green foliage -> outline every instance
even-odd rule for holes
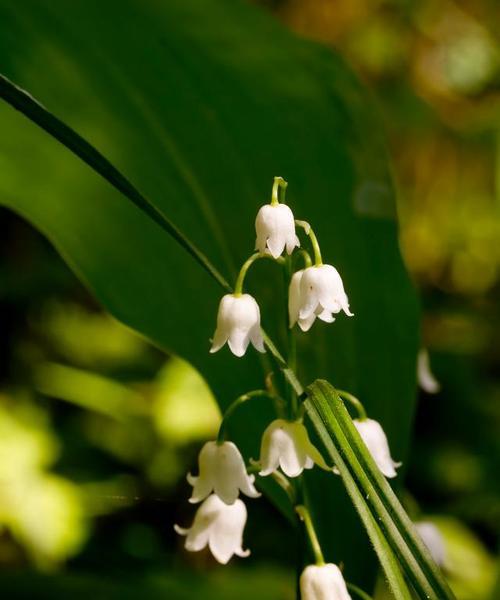
[[[204,375],[222,407],[242,393],[260,384],[270,365],[252,353],[240,361],[223,351],[212,357],[207,351],[221,289],[206,272],[221,271],[228,280],[253,248],[252,224],[258,207],[266,201],[272,175],[280,174],[290,181],[288,198],[297,216],[309,219],[322,240],[323,256],[342,272],[356,318],[347,322],[340,319],[328,330],[319,324],[299,341],[299,377],[305,383],[322,376],[361,395],[371,414],[383,422],[397,456],[405,456],[413,407],[417,328],[416,301],[398,252],[393,193],[384,152],[366,93],[338,58],[316,45],[299,41],[257,10],[234,0],[150,2],[72,2],[70,11],[62,0],[45,5],[29,0],[18,5],[0,1],[0,69],[51,109],[48,113],[20,92],[2,87],[18,107],[74,150],[79,147],[92,167],[136,203],[131,203],[63,148],[10,108],[0,106],[0,119],[5,132],[0,142],[9,175],[0,181],[0,202],[24,216],[47,236],[110,313],[172,353],[189,361]],[[311,497],[328,559],[345,561],[348,578],[369,577],[370,551],[347,498],[342,497],[337,482],[319,475],[311,479]],[[284,300],[284,289],[275,283],[275,265],[259,266],[262,284],[252,287],[262,307],[264,325],[281,346],[285,338],[285,323],[278,320]],[[235,419],[234,437],[248,455],[256,455],[257,442],[271,412],[245,412],[245,419]],[[94,146],[84,143],[56,118],[62,119]],[[205,270],[192,259],[195,253]]]
[[[8,399],[0,396],[0,531],[6,528],[40,569],[50,570],[79,550],[88,532],[88,524],[84,512],[82,495],[76,485],[52,473],[49,469],[55,461],[58,453],[57,443],[46,422],[46,415],[22,398]]]

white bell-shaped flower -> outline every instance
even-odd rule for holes
[[[316,464],[325,469],[329,469],[318,450],[310,441],[306,427],[300,422],[292,422],[281,419],[275,419],[266,429],[263,435],[261,444],[260,459],[261,470],[258,475],[265,476],[269,475],[280,467],[285,475],[289,477],[298,477],[304,469],[311,469]]]
[[[300,247],[300,242],[295,232],[295,223],[294,216],[290,208],[286,204],[267,204],[261,207],[258,212],[255,223],[256,235],[256,243],[255,247],[261,254],[268,250],[275,260],[282,254],[285,248],[288,254],[291,254],[295,247]]]
[[[326,322],[330,323],[336,320],[332,316],[330,312],[322,310],[317,315],[314,311],[305,318],[300,318],[301,300],[301,282],[304,270],[299,270],[293,274],[290,282],[289,289],[288,303],[290,328],[297,322],[302,331],[306,332],[310,329],[317,317]]]
[[[391,457],[387,437],[383,429],[379,423],[372,419],[354,419],[354,424],[378,467],[383,474],[388,478],[392,478],[397,475],[396,470],[403,463],[394,461]]]
[[[174,529],[178,534],[186,536],[185,547],[188,551],[200,551],[208,545],[210,550],[217,561],[225,565],[234,554],[241,557],[246,557],[250,554],[250,550],[243,550],[243,532],[247,517],[247,510],[244,503],[238,499],[232,505],[225,504],[217,495],[212,494],[201,504],[197,511],[191,528],[185,528],[175,525]]]
[[[250,497],[255,498],[261,495],[254,487],[255,476],[247,474],[245,464],[242,456],[236,445],[232,442],[228,441],[218,444],[212,440],[205,444],[200,452],[198,461],[199,469],[199,476],[194,476],[189,473],[187,477],[188,481],[193,487],[192,497],[188,501],[195,503],[202,501],[213,492],[226,504],[233,504],[239,495],[239,491]]]
[[[416,529],[436,564],[441,567],[445,565],[446,559],[446,549],[444,540],[441,533],[434,523],[426,521],[415,522]]]
[[[297,322],[303,331],[309,330],[317,317],[322,320],[329,323],[335,320],[333,316],[343,310],[347,316],[353,316],[349,309],[348,297],[345,293],[342,280],[337,270],[331,265],[324,264],[319,266],[312,266],[297,272],[292,277],[289,289],[289,309],[290,327]]]
[[[232,353],[239,357],[244,355],[250,342],[260,352],[265,352],[264,343],[260,325],[260,310],[256,301],[250,294],[226,294],[220,301],[217,318],[217,325],[210,353],[217,352],[227,341]]]
[[[310,565],[305,568],[300,577],[301,600],[351,600],[343,575],[338,566],[332,563],[328,563],[323,565]]]

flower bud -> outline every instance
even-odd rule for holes
[[[281,419],[276,419],[266,429],[262,438],[260,458],[261,471],[258,473],[262,476],[267,476],[281,467],[282,471],[289,477],[298,477],[304,469],[311,469],[315,463],[328,471],[328,467],[316,447],[311,443],[305,426],[300,422],[292,422]]]
[[[217,352],[227,341],[231,351],[239,358],[244,355],[250,342],[260,352],[265,352],[264,343],[260,326],[260,310],[256,301],[250,294],[227,294],[221,299],[218,311],[217,324],[210,353]]]
[[[291,254],[294,248],[300,246],[300,242],[295,232],[295,225],[294,216],[290,208],[284,204],[266,204],[259,209],[255,222],[256,234],[256,243],[255,247],[260,253],[264,253],[267,249],[275,259],[281,255],[286,247],[287,253]]]
[[[334,563],[328,563],[323,565],[310,565],[305,568],[300,577],[300,582],[301,600],[352,600],[348,592],[344,578],[339,568]]]

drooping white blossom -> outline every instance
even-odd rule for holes
[[[306,427],[299,421],[292,422],[281,419],[275,419],[266,429],[263,435],[261,444],[260,459],[261,470],[259,474],[263,477],[269,475],[280,467],[285,475],[289,477],[298,477],[304,469],[311,469],[316,464],[325,469],[329,469],[317,448],[310,441]]]
[[[264,343],[260,325],[260,310],[256,301],[250,294],[226,294],[220,301],[217,318],[217,325],[210,353],[216,352],[227,342],[231,351],[239,358],[244,355],[250,342],[260,352],[265,352]]]
[[[388,478],[392,478],[397,475],[396,470],[402,463],[393,461],[391,457],[387,437],[380,423],[372,419],[354,419],[354,423],[360,435],[381,472]]]
[[[205,443],[200,453],[198,461],[199,471],[199,476],[187,475],[188,482],[193,486],[192,497],[188,500],[192,503],[200,502],[213,492],[226,504],[233,504],[237,498],[240,491],[246,495],[254,498],[261,495],[254,487],[255,476],[247,474],[245,464],[242,456],[234,442],[226,441],[221,444],[213,441]]]
[[[435,524],[429,521],[421,521],[414,524],[425,545],[428,549],[433,559],[439,567],[445,566],[446,558],[446,549],[444,540],[441,533]]]
[[[310,565],[305,568],[300,577],[300,588],[302,600],[351,600],[351,596],[348,592],[344,578],[338,566],[332,563],[328,563],[323,565]]]
[[[417,365],[417,379],[420,386],[424,391],[430,394],[435,394],[439,392],[441,387],[440,384],[431,371],[428,351],[424,347],[418,352]]]
[[[304,271],[305,270],[299,270],[292,275],[289,287],[289,299],[288,303],[290,328],[297,322],[301,330],[305,332],[309,330],[316,319],[317,316],[322,320],[329,323],[333,322],[336,319],[327,311],[321,311],[319,315],[313,312],[306,318],[300,318],[301,298],[301,281]]]
[[[286,204],[267,204],[261,207],[258,212],[255,223],[256,235],[256,243],[255,247],[261,254],[268,250],[275,260],[282,254],[285,248],[288,254],[291,254],[294,248],[300,246],[300,242],[295,232],[295,225],[294,216],[290,208]]]
[[[303,331],[309,330],[317,317],[326,322],[330,323],[335,320],[333,316],[343,310],[347,316],[353,316],[349,309],[348,297],[345,293],[342,280],[337,270],[331,265],[324,264],[319,266],[312,266],[297,272],[292,277],[289,289],[289,309],[290,327],[297,322]]]
[[[186,536],[185,547],[188,551],[200,551],[208,545],[210,550],[217,561],[222,564],[226,564],[234,554],[241,557],[246,557],[250,554],[250,550],[243,550],[243,532],[247,517],[247,511],[244,503],[239,498],[231,505],[225,504],[217,495],[212,494],[202,503],[196,512],[193,524],[190,528],[183,528],[177,525],[173,526],[175,530],[180,535]]]

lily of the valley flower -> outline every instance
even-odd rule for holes
[[[308,331],[317,317],[326,322],[334,322],[333,314],[337,314],[342,310],[349,316],[353,316],[349,309],[348,297],[345,293],[342,280],[337,270],[331,265],[324,264],[322,265],[309,267],[294,274],[291,280],[289,290],[289,307],[290,327],[297,322],[303,331]]]
[[[217,325],[210,353],[216,352],[227,342],[233,354],[239,357],[244,355],[250,342],[260,352],[265,352],[264,343],[260,326],[260,310],[256,301],[250,294],[226,294],[220,301],[217,318]]]
[[[320,565],[310,565],[305,568],[300,577],[300,588],[302,600],[351,600],[351,596],[348,592],[344,578],[338,566],[332,563]]]
[[[438,528],[431,521],[421,521],[415,523],[415,527],[436,564],[441,567],[446,563],[446,551],[444,539]]]
[[[192,497],[188,501],[195,503],[202,501],[213,492],[226,504],[233,504],[238,497],[240,489],[245,495],[255,498],[261,495],[253,486],[255,479],[254,475],[248,475],[242,455],[235,444],[229,441],[219,444],[213,441],[205,443],[199,455],[199,476],[193,476],[190,472],[187,476],[188,481],[193,487]]]
[[[372,419],[354,419],[354,423],[360,435],[381,472],[388,478],[392,478],[397,475],[396,470],[402,463],[393,461],[391,457],[387,437],[380,424],[376,421]]]
[[[185,547],[188,551],[199,551],[208,545],[215,559],[222,564],[226,564],[234,554],[241,557],[246,557],[250,554],[250,550],[243,550],[242,546],[243,540],[243,532],[247,517],[247,511],[244,503],[238,499],[232,505],[225,504],[217,495],[212,494],[201,504],[197,511],[191,528],[185,528],[175,525],[174,529],[178,534],[186,536]]]
[[[256,236],[256,243],[255,247],[260,253],[264,253],[267,249],[272,256],[276,259],[282,254],[285,248],[288,254],[291,254],[295,247],[300,246],[300,242],[295,232],[295,225],[294,216],[290,208],[284,204],[266,204],[259,209],[255,222]]]
[[[329,468],[316,448],[310,441],[306,427],[300,421],[292,422],[281,419],[275,419],[266,429],[262,438],[260,457],[261,470],[258,475],[265,476],[269,475],[280,467],[285,475],[289,477],[298,477],[304,469],[311,469],[315,463],[328,471]]]

